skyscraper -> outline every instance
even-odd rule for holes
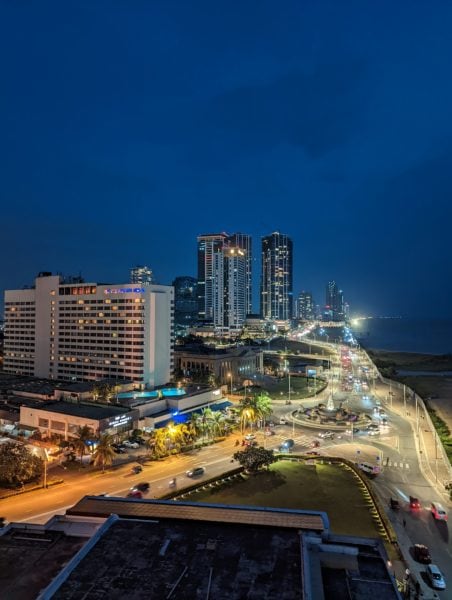
[[[223,252],[228,236],[224,233],[217,234],[204,234],[197,237],[198,245],[198,315],[200,320],[210,322],[217,326],[223,326],[223,288],[224,282],[223,265]]]
[[[176,326],[187,327],[193,324],[198,319],[198,304],[197,281],[194,277],[186,276],[180,276],[175,278],[172,284],[174,288],[175,308],[174,321]]]
[[[275,232],[262,238],[262,262],[261,285],[261,314],[263,318],[274,320],[288,320],[292,318],[293,302],[293,293],[292,289],[293,281],[293,247],[291,239],[287,235]]]
[[[236,233],[229,236],[228,241],[230,246],[239,248],[244,251],[245,269],[245,315],[253,313],[252,306],[252,238],[250,235],[241,233]]]
[[[138,285],[144,284],[149,285],[153,283],[153,275],[152,271],[149,267],[145,266],[136,266],[130,270],[130,282],[136,284],[140,284]]]
[[[198,314],[200,320],[212,323],[214,327],[223,330],[239,330],[243,325],[247,313],[251,308],[252,289],[251,284],[251,237],[245,234],[237,233],[230,236],[225,233],[218,234],[206,234],[198,236]]]
[[[312,296],[311,292],[302,291],[299,295],[298,300],[297,313],[298,319],[309,320],[314,320],[315,316],[315,307]]]
[[[240,330],[243,326],[247,314],[246,309],[247,292],[246,281],[247,255],[244,249],[237,247],[229,247],[224,249],[224,326],[230,330]]]
[[[343,291],[338,289],[338,287],[335,281],[328,281],[326,288],[326,315],[333,321],[342,321],[344,318],[344,300]]]

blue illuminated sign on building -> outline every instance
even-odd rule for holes
[[[104,292],[106,294],[130,293],[145,293],[145,288],[141,288],[137,287],[135,288],[113,288],[105,289]]]

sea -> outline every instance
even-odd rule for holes
[[[366,348],[430,354],[452,354],[452,319],[402,318],[373,318],[360,320],[352,323],[352,330],[359,343]]]

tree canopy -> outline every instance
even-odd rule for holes
[[[0,481],[8,484],[25,483],[41,476],[43,469],[43,460],[29,452],[26,446],[12,442],[9,442],[0,444]]]
[[[245,450],[236,452],[232,457],[236,460],[249,472],[256,472],[263,467],[267,467],[278,459],[274,455],[273,450],[269,450],[256,446],[248,446]]]

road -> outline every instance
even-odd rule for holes
[[[205,475],[195,480],[200,481],[219,475],[234,466],[231,462],[232,455],[236,450],[234,443],[237,436],[221,443],[206,447],[188,454],[171,457],[163,461],[151,462],[143,466],[143,471],[137,475],[131,473],[131,464],[108,470],[104,474],[96,472],[68,478],[65,483],[47,489],[18,495],[0,501],[0,513],[9,521],[27,521],[44,524],[54,514],[64,514],[65,510],[76,503],[83,495],[96,495],[106,493],[110,495],[125,496],[136,483],[143,481],[150,482],[151,488],[147,498],[161,497],[169,490],[169,480],[176,476],[178,486],[192,485],[193,480],[185,475],[186,471],[196,466],[204,466],[206,470]]]
[[[332,440],[320,442],[319,453],[328,456],[340,456],[357,462],[364,461],[383,465],[382,473],[374,480],[374,486],[396,530],[401,545],[407,552],[410,570],[423,580],[424,567],[410,558],[410,549],[416,543],[423,543],[430,548],[433,559],[452,586],[452,547],[447,523],[434,521],[428,508],[432,501],[444,502],[420,470],[414,435],[410,423],[384,403],[389,393],[383,384],[378,384],[370,377],[364,392],[358,384],[348,391],[341,389],[344,377],[339,360],[333,360],[329,387],[314,400],[298,401],[287,407],[285,400],[274,402],[274,435],[268,436],[262,431],[255,432],[257,441],[265,447],[275,449],[287,438],[295,440],[294,452],[305,452],[318,437],[319,430],[301,426],[292,417],[293,411],[299,407],[327,401],[332,389],[335,406],[342,402],[353,411],[366,412],[374,417],[374,409],[377,404],[384,407],[388,417],[388,426],[375,438],[361,433],[352,436],[337,435]],[[148,498],[162,497],[169,489],[169,480],[176,476],[179,489],[193,482],[184,473],[194,466],[203,466],[206,470],[204,476],[196,480],[200,481],[219,475],[234,466],[231,462],[232,455],[237,449],[234,441],[240,437],[236,433],[223,442],[186,454],[147,464],[139,475],[132,475],[130,464],[108,470],[103,474],[99,472],[78,475],[68,474],[66,483],[48,489],[20,495],[0,501],[0,514],[10,521],[24,521],[44,523],[54,514],[61,514],[85,495],[107,493],[111,495],[125,496],[133,485],[141,481],[151,482]],[[353,358],[351,371],[354,382],[362,375],[361,365],[371,367],[362,356],[357,355]],[[418,511],[410,511],[408,501],[410,495],[418,497],[423,508]],[[399,498],[401,509],[396,512],[388,507],[389,497]],[[281,417],[285,417],[289,422],[283,426],[278,424]],[[448,592],[438,592],[438,597],[447,597]],[[432,589],[425,583],[425,592]]]

